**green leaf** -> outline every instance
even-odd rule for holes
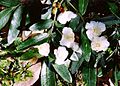
[[[119,10],[116,4],[114,3],[112,3],[108,2],[109,9],[119,20],[120,18]]]
[[[96,74],[96,69],[95,69],[91,67],[90,68],[90,64],[88,64],[84,66],[82,71],[83,79],[86,85],[87,86],[96,86],[96,79],[97,81],[96,76],[97,72]]]
[[[20,0],[0,0],[0,5],[6,6],[9,7],[15,6],[19,4],[20,2]]]
[[[37,44],[41,44],[47,41],[47,40],[49,36],[47,33],[42,33],[44,34],[40,34],[34,37],[27,40],[26,40],[16,47],[17,50],[22,50],[29,47],[30,46]]]
[[[44,20],[34,24],[29,28],[31,31],[41,30],[48,29],[52,26],[53,21],[50,19],[46,19],[48,20]]]
[[[55,21],[55,26],[58,28],[63,28],[65,26],[57,21]]]
[[[120,24],[120,20],[109,20],[111,21],[107,21],[103,23],[108,26],[109,25],[110,26],[118,24]]]
[[[75,74],[78,70],[82,64],[84,60],[84,58],[80,58],[79,61],[74,61],[72,62],[70,70],[72,74]]]
[[[30,17],[27,13],[26,18],[26,24],[25,25],[31,24],[30,23]]]
[[[79,12],[83,15],[84,15],[87,9],[87,8],[89,1],[90,0],[79,0]]]
[[[120,19],[118,19],[113,15],[111,16],[107,16],[102,18],[94,19],[92,20],[96,21],[100,21],[104,23],[108,28],[112,26],[113,25],[115,25],[120,24]]]
[[[20,26],[20,25],[22,18],[22,8],[23,10],[22,6],[19,6],[16,10],[13,15],[13,17],[11,21],[10,28],[8,33],[7,42],[8,40],[8,44],[9,46],[12,42],[13,44],[13,42],[17,37],[20,31],[16,29]]]
[[[56,71],[66,82],[71,83],[72,83],[72,78],[70,72],[69,73],[68,69],[65,65],[61,65],[53,64],[53,66]]]
[[[35,50],[29,50],[23,54],[21,55],[20,59],[23,60],[28,60],[34,57],[41,58],[39,57],[43,57],[38,53],[38,51],[34,49]]]
[[[51,17],[51,12],[52,14],[51,10],[52,12],[52,8],[49,8],[47,12],[46,13],[41,15],[41,19],[50,19]]]
[[[115,86],[119,86],[118,83],[118,82],[120,79],[120,70],[119,72],[116,66],[115,69],[114,73],[115,81]]]
[[[79,61],[80,57],[81,59],[81,54],[77,52],[73,52],[70,58],[72,61]]]
[[[4,10],[0,12],[0,30],[7,24],[13,11],[14,11],[16,7],[12,7],[14,8],[7,8]]]
[[[75,31],[79,23],[80,17],[78,15],[77,17],[71,20],[69,26],[70,27],[74,30],[72,31]]]
[[[89,40],[86,35],[84,31],[84,28],[82,28],[81,33],[81,48],[83,53],[82,54],[82,58],[83,58],[88,62],[89,62],[91,54],[91,47],[89,41]]]
[[[97,77],[102,77],[103,75],[102,68],[99,68],[97,72],[98,72]]]
[[[56,86],[56,84],[55,81],[56,83],[55,78],[55,73],[52,71],[51,70],[49,67],[48,68],[45,62],[44,62],[42,66],[41,75],[41,86]]]

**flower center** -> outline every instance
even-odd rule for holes
[[[100,43],[96,43],[95,47],[96,45],[96,47],[100,47]]]
[[[96,26],[94,29],[93,27],[93,32],[97,34],[101,33],[100,32],[100,31]]]
[[[69,34],[70,35],[64,35],[64,38],[68,40],[73,40],[74,39],[73,35]]]

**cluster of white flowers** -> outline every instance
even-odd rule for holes
[[[100,38],[100,36],[102,33],[103,32],[106,30],[105,24],[100,22],[91,21],[90,23],[86,23],[86,24],[85,28],[87,29],[86,33],[88,38],[91,40],[91,46],[92,50],[96,51],[97,52],[102,51],[106,51],[110,44],[104,36],[101,36]]]
[[[60,41],[60,44],[61,46],[54,50],[54,53],[56,57],[56,59],[55,63],[61,65],[62,64],[66,64],[68,62],[69,63],[69,61],[66,60],[67,56],[68,56],[68,52],[66,48],[67,46],[67,48],[71,48],[73,50],[73,54],[75,52],[81,53],[79,54],[82,54],[82,52],[81,48],[80,48],[78,43],[75,42],[75,35],[73,31],[70,27],[64,27],[62,31],[62,37]]]
[[[61,40],[60,41],[60,45],[62,45],[57,48],[59,49],[55,49],[54,52],[54,53],[56,57],[56,61],[54,62],[60,65],[63,64],[68,64],[69,62],[67,59],[65,62],[65,58],[66,59],[68,55],[68,50],[67,52],[66,46],[68,48],[72,48],[74,50],[78,52],[81,52],[79,47],[77,43],[76,42],[77,46],[75,46],[75,41],[74,43],[75,38],[74,37],[74,33],[71,28],[67,27],[64,27],[62,33],[63,34]],[[71,11],[66,11],[62,13],[60,13],[57,18],[57,19],[61,24],[65,24],[71,20],[71,19],[76,17],[78,15],[75,14]],[[34,47],[37,48],[38,48],[40,55],[44,56],[48,56],[50,51],[50,47],[49,43],[44,43],[42,44]]]

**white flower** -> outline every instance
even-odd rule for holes
[[[104,36],[100,36],[102,37],[96,37],[92,40],[91,45],[92,50],[93,50],[97,52],[102,51],[106,51],[110,44]]]
[[[71,28],[65,27],[64,26],[62,33],[63,33],[62,38],[60,41],[60,45],[66,46],[66,47],[70,48],[72,43],[74,42],[75,38],[74,39],[74,34]]]
[[[50,47],[49,43],[44,43],[38,46],[35,46],[35,48],[38,48],[39,52],[42,56],[48,56],[48,55],[50,51]]]
[[[105,24],[100,22],[91,21],[90,23],[86,23],[85,29],[86,28],[87,29],[86,33],[89,39],[92,40],[94,37],[99,36],[100,36],[102,32],[106,30]]]
[[[77,15],[70,11],[65,11],[64,13],[60,13],[57,18],[58,21],[62,24],[66,24],[68,22],[73,18],[77,17]]]
[[[78,53],[82,54],[82,52],[81,48],[80,48],[78,43],[77,42],[73,42],[71,46],[72,50]]]
[[[16,83],[12,86],[30,86],[34,84],[39,78],[41,67],[41,63],[40,62],[36,64],[34,65],[33,65],[29,68],[27,69],[29,70],[33,73],[33,77],[29,77],[25,79],[27,80],[23,81],[15,82]]]
[[[67,59],[68,53],[68,52],[65,47],[60,47],[62,46],[58,47],[58,49],[56,49],[55,48],[54,53],[56,57],[55,63],[59,65],[64,64],[66,57]]]

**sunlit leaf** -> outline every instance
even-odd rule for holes
[[[41,86],[56,86],[55,75],[56,74],[52,71],[51,70],[49,67],[48,68],[45,62],[44,62],[42,66],[41,75]]]
[[[7,8],[4,10],[0,12],[0,30],[6,25],[9,20],[11,15],[15,9],[17,7],[12,7],[14,8]]]
[[[90,0],[79,0],[79,12],[83,15],[84,15],[87,9],[87,8],[89,1]]]
[[[65,65],[61,65],[53,64],[53,66],[56,71],[63,79],[69,83],[72,83],[72,78],[70,72],[69,72],[67,67]]]
[[[51,19],[47,19],[49,20],[44,20],[34,24],[29,28],[31,31],[40,30],[49,29],[51,27],[52,23],[53,23]]]
[[[19,6],[16,10],[13,15],[13,18],[12,18],[9,30],[7,39],[8,43],[8,45],[12,43],[13,43],[13,42],[17,37],[20,31],[16,29],[20,26],[20,25],[22,18],[22,8],[23,10],[22,6]]]
[[[41,15],[41,19],[50,19],[51,15],[52,8],[48,9],[48,10],[45,14]]]
[[[40,34],[34,37],[27,40],[26,40],[16,47],[17,50],[21,50],[33,45],[37,44],[41,44],[47,41],[49,35],[46,33],[42,33],[44,34]]]

